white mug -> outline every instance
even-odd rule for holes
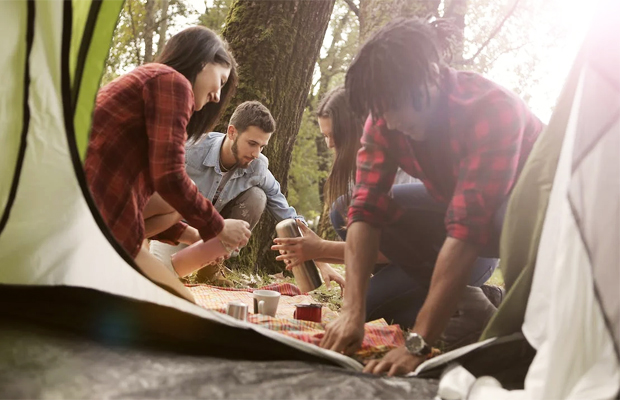
[[[253,293],[254,313],[257,314],[269,315],[270,316],[275,317],[277,310],[279,299],[281,295],[279,292],[270,290],[254,290]]]

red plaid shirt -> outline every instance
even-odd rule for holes
[[[442,95],[438,112],[430,120],[425,141],[417,142],[398,131],[388,130],[384,120],[373,121],[370,116],[366,122],[357,161],[356,185],[348,215],[349,224],[364,220],[377,228],[397,219],[402,212],[389,194],[398,167],[422,181],[432,197],[447,205],[445,221],[448,236],[479,245],[487,244],[490,238],[493,215],[507,198],[541,130],[544,126],[528,109],[522,100],[513,93],[475,73],[446,69],[443,74]]]
[[[139,67],[102,88],[97,97],[92,130],[85,165],[86,176],[94,199],[104,219],[116,238],[132,256],[136,256],[145,237],[143,208],[155,191],[197,229],[204,240],[212,238],[223,229],[223,219],[208,200],[202,196],[185,172],[185,157],[186,127],[193,112],[194,103],[192,87],[189,81],[174,69],[161,64],[152,63]],[[180,222],[154,238],[175,244],[187,224]]]

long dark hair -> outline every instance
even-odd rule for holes
[[[344,196],[344,207],[348,208],[350,201],[352,184],[355,180],[356,166],[356,155],[361,146],[360,141],[363,130],[363,119],[354,113],[349,106],[347,95],[344,87],[340,86],[327,93],[320,102],[317,111],[317,118],[330,118],[332,122],[332,133],[335,149],[335,159],[329,176],[325,184],[325,203],[331,206],[339,197]]]
[[[238,79],[235,60],[228,47],[227,43],[212,31],[205,27],[195,26],[186,29],[173,36],[166,44],[156,62],[170,66],[186,77],[193,86],[199,72],[209,63],[214,63],[229,67],[231,71],[228,80],[222,88],[219,103],[209,102],[199,111],[193,113],[187,127],[188,140],[196,140],[203,134],[213,129],[236,90]]]
[[[439,75],[434,71],[433,64],[439,66],[440,70],[448,64],[452,56],[452,48],[459,33],[448,20],[436,20],[431,22],[427,19],[414,18],[408,19],[398,17],[373,34],[363,45],[354,58],[347,72],[345,85],[348,93],[351,107],[354,112],[365,116],[371,113],[374,119],[380,118],[385,111],[409,102],[418,110],[424,109],[429,100],[429,86],[438,84]]]

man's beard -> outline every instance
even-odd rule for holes
[[[248,167],[251,162],[252,161],[246,162],[242,162],[239,157],[238,154],[238,144],[237,146],[238,136],[233,142],[232,147],[231,145],[231,150],[236,161],[236,166],[241,168],[245,168]]]

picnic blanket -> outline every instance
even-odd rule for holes
[[[256,289],[238,289],[217,287],[208,285],[186,285],[194,296],[198,305],[208,309],[224,313],[228,302],[233,301],[241,301],[248,305],[248,321],[302,341],[318,345],[325,332],[325,324],[336,318],[338,314],[326,306],[322,308],[322,323],[297,320],[292,317],[296,304],[303,304],[318,303],[311,296],[302,294],[298,287],[289,283],[276,283]],[[390,350],[404,344],[404,334],[398,325],[388,325],[385,320],[381,319],[365,323],[365,336],[361,347],[352,357],[363,363],[368,360],[381,357]],[[253,307],[252,290],[276,290],[282,294],[275,317],[252,313]]]

